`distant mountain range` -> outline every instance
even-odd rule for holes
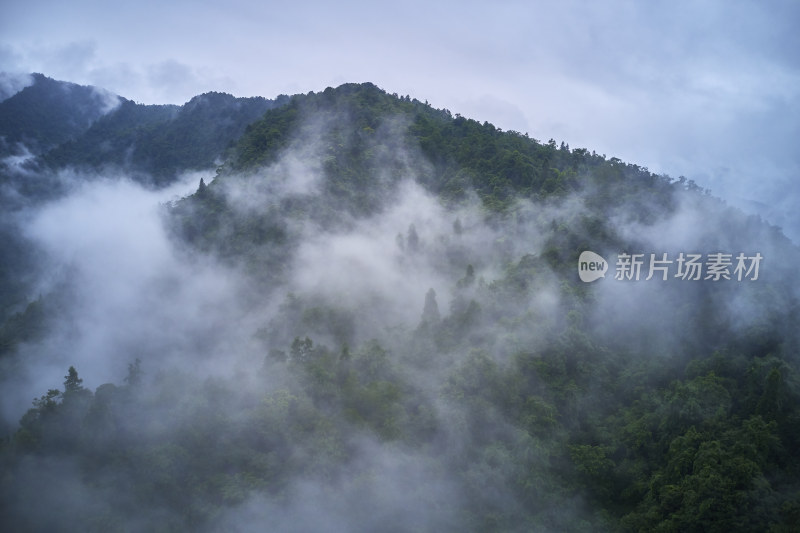
[[[171,181],[177,173],[188,170],[209,169],[222,160],[225,152],[241,135],[248,124],[261,117],[265,111],[288,102],[286,95],[270,100],[263,98],[238,98],[222,93],[207,93],[195,97],[183,105],[142,105],[103,90],[50,79],[40,74],[32,74],[34,83],[0,103],[0,156],[36,156],[23,165],[30,171],[51,172],[68,167],[88,171],[116,168],[125,170],[154,185],[163,185]]]

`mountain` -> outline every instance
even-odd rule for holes
[[[135,180],[157,188],[169,186],[182,173],[213,168],[250,122],[260,118],[266,110],[283,104],[289,97],[281,96],[274,100],[262,98],[238,98],[222,93],[209,93],[195,97],[182,106],[168,105],[143,105],[111,94],[104,90],[51,79],[40,74],[32,74],[33,83],[0,103],[0,202],[7,215],[0,218],[0,317],[7,317],[8,311],[24,307],[24,294],[32,290],[31,273],[36,267],[34,255],[21,238],[16,214],[30,207],[62,197],[82,182],[122,173]]]
[[[32,75],[33,83],[0,103],[0,157],[18,152],[21,144],[33,154],[39,154],[84,132],[99,118],[116,105],[116,97],[105,91],[72,83],[57,81],[38,73]]]
[[[226,150],[242,133],[247,125],[261,117],[266,110],[283,104],[288,97],[280,97],[275,101],[262,98],[238,98],[222,93],[207,93],[195,97],[182,106],[147,106],[126,101],[116,110],[99,120],[79,138],[59,146],[45,155],[42,161],[51,168],[70,166],[99,170],[112,165],[142,174],[162,186],[172,181],[177,173],[189,170],[201,170],[213,167]]]
[[[149,185],[212,161],[194,193],[153,210],[154,192],[128,183],[93,183],[23,217],[49,289],[8,318],[0,331],[4,403],[33,405],[10,423],[0,455],[6,474],[0,481],[0,515],[17,529],[253,531],[791,531],[800,518],[800,377],[798,366],[800,300],[793,274],[800,252],[779,230],[720,201],[690,182],[553,140],[543,142],[361,83],[262,102],[208,93],[179,108],[122,103],[77,137],[42,156],[39,169],[119,167]],[[189,149],[193,141],[215,155]]]
[[[40,74],[33,74],[34,83],[0,103],[0,155],[7,156],[0,165],[0,177],[6,188],[33,200],[60,194],[65,184],[52,176],[65,169],[79,169],[83,174],[122,171],[154,186],[162,187],[172,183],[179,172],[212,168],[249,123],[259,118],[266,110],[283,104],[289,97],[281,96],[274,100],[262,98],[238,98],[222,93],[209,93],[195,97],[184,105],[143,105],[111,94],[101,89],[53,80]]]

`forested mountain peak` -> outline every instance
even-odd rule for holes
[[[51,176],[66,168],[76,168],[95,173],[114,170],[131,173],[137,179],[160,187],[172,183],[180,172],[211,168],[224,157],[224,152],[241,134],[245,126],[260,117],[266,110],[285,102],[288,97],[269,100],[262,97],[238,98],[225,93],[211,92],[194,97],[184,105],[145,105],[112,95],[100,89],[57,81],[35,73],[34,83],[0,104],[0,138],[5,155],[15,155],[23,164],[7,158],[0,165],[0,177],[24,196],[34,199],[53,195],[64,186]],[[32,172],[46,176],[36,184],[22,175]]]
[[[18,407],[0,451],[8,472],[0,481],[0,512],[21,529],[54,529],[65,520],[83,530],[237,530],[263,523],[278,531],[715,531],[791,531],[800,516],[800,463],[792,451],[800,447],[800,301],[794,272],[800,253],[777,229],[718,200],[694,183],[551,139],[545,142],[388,92],[371,83],[352,83],[274,100],[205,93],[180,106],[144,106],[125,100],[79,136],[38,159],[43,177],[71,168],[83,184],[17,217],[28,224],[19,248],[35,250],[32,286],[43,289],[0,327],[0,359],[7,399]],[[174,201],[136,183],[167,185],[192,168],[195,193]],[[109,168],[123,172],[123,180],[94,180]],[[48,504],[49,513],[32,512],[33,497]],[[13,287],[15,276],[7,275],[0,287]],[[583,263],[597,276],[582,278]]]
[[[119,98],[105,91],[92,87],[54,80],[38,73],[32,73],[33,83],[0,103],[0,137],[4,141],[0,147],[2,154],[14,153],[18,144],[22,144],[33,153],[38,153],[75,137],[87,130],[96,120],[119,104]]]
[[[238,98],[222,93],[208,93],[195,97],[182,106],[145,105],[128,102],[99,121],[80,138],[60,146],[45,156],[44,160],[50,167],[73,166],[84,166],[96,169],[108,165],[115,165],[152,178],[156,184],[165,185],[175,180],[176,173],[187,170],[207,169],[223,156],[226,148],[239,137],[245,126],[262,115],[265,111],[279,103],[262,98]]]

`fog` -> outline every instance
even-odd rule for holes
[[[28,74],[18,74],[6,72],[0,72],[0,102],[12,96],[24,88],[34,83],[33,77]]]
[[[316,441],[296,440],[263,459],[266,471],[295,468],[277,487],[252,484],[246,493],[225,493],[223,510],[199,524],[184,521],[166,501],[142,511],[123,467],[107,466],[99,477],[88,483],[69,454],[57,459],[32,457],[16,468],[20,490],[11,504],[13,519],[33,528],[53,527],[61,520],[112,510],[129,518],[124,530],[195,526],[220,531],[437,531],[462,529],[470,513],[484,510],[514,516],[532,503],[520,501],[507,457],[525,448],[525,467],[557,479],[564,467],[546,460],[552,441],[547,429],[532,434],[509,421],[478,393],[462,398],[474,368],[489,369],[473,379],[488,379],[513,365],[515,354],[534,354],[582,320],[604,339],[642,357],[674,357],[701,337],[693,325],[700,296],[710,290],[719,305],[715,319],[746,328],[772,318],[784,301],[768,306],[757,294],[761,284],[729,281],[717,287],[676,280],[637,283],[613,280],[613,262],[606,277],[587,288],[592,300],[586,316],[576,317],[576,296],[562,286],[565,278],[576,280],[575,267],[544,261],[548,249],[558,245],[560,232],[590,211],[591,190],[541,202],[520,199],[503,218],[490,215],[473,193],[458,203],[445,204],[425,186],[431,166],[416,149],[396,139],[406,125],[390,121],[378,130],[375,146],[383,146],[394,170],[373,176],[380,198],[363,213],[351,213],[330,198],[324,175],[325,147],[320,140],[331,127],[348,122],[348,116],[308,124],[275,161],[249,173],[188,173],[167,189],[148,190],[121,170],[97,176],[63,171],[56,179],[69,183],[67,195],[25,210],[18,217],[25,238],[44,255],[33,293],[52,303],[47,332],[43,339],[21,344],[2,374],[2,415],[6,426],[14,426],[34,399],[62,383],[67,368],[74,365],[91,391],[107,383],[121,384],[134,360],[141,360],[145,383],[118,434],[132,442],[177,439],[216,420],[221,426],[213,446],[225,446],[225,433],[239,431],[243,410],[255,410],[277,432],[312,426]],[[708,202],[681,195],[677,207],[666,216],[654,205],[655,220],[641,221],[625,204],[607,220],[616,241],[643,253],[694,252],[763,253],[762,277],[769,281],[786,276],[785,255],[797,251],[762,227],[730,233],[722,218],[709,217]],[[172,218],[183,197],[197,190],[200,179],[241,218],[272,212],[283,215],[290,246],[260,245],[249,258],[224,258],[185,243]],[[381,383],[394,380],[420,407],[412,424],[407,414],[385,413],[387,422],[373,423],[369,413],[352,416],[327,403],[324,390],[307,385],[313,374],[292,369],[305,361],[295,353],[282,363],[295,338],[313,338],[315,354],[322,358],[353,352],[353,370]],[[534,487],[537,510],[553,531],[575,528],[597,512],[580,494],[564,495],[557,483]],[[395,417],[423,434],[428,423],[438,428],[422,446],[391,438]],[[469,446],[494,439],[515,445],[487,447],[482,462],[473,462]],[[272,277],[260,276],[273,264],[278,253],[285,268]],[[434,293],[440,317],[426,310],[426,296]],[[47,511],[39,515],[30,503],[35,494]],[[232,225],[219,233],[233,240],[237,231]],[[624,249],[598,250],[608,260]],[[600,400],[595,391],[585,391],[584,402]],[[204,504],[187,496],[189,509]],[[591,246],[593,235],[579,235]]]
[[[192,337],[214,322],[214,314],[231,308],[237,291],[235,279],[214,266],[211,260],[193,262],[174,246],[163,223],[164,204],[194,190],[199,176],[188,174],[168,189],[157,191],[149,190],[121,175],[99,178],[64,172],[57,178],[72,185],[67,196],[18,215],[25,236],[43,255],[42,275],[34,287],[33,296],[57,294],[58,312],[50,334],[39,344],[22,347],[20,357],[26,361],[23,373],[4,384],[4,403],[6,422],[17,419],[35,391],[45,390],[60,381],[66,367],[75,365],[89,382],[99,384],[116,380],[135,357],[167,359],[177,350],[183,357]],[[13,390],[19,396],[8,399]]]

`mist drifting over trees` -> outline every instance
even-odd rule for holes
[[[89,88],[62,84],[36,74],[31,84],[0,103],[0,116],[14,118],[15,135],[3,129],[0,199],[3,203],[0,352],[3,427],[0,514],[17,531],[790,531],[800,521],[798,335],[797,248],[778,229],[726,205],[687,180],[654,174],[636,164],[471,120],[365,83],[269,100],[208,93],[179,106],[145,106]],[[713,255],[732,254],[728,280],[676,278],[678,254]],[[615,279],[616,260],[625,253],[673,260],[668,278]],[[606,277],[586,284],[578,278],[579,255],[588,249],[610,262]],[[63,98],[42,124],[19,114],[36,91]],[[737,279],[733,268],[737,254],[763,257],[757,279]]]

